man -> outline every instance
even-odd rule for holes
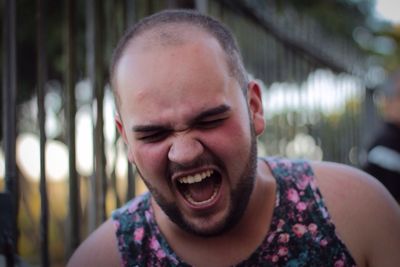
[[[369,148],[365,163],[363,167],[364,170],[374,176],[381,181],[400,204],[400,70],[392,74],[380,90],[380,101],[382,112],[383,124],[378,133],[375,137]]]
[[[265,129],[260,86],[254,81],[249,81],[243,66],[237,46],[229,31],[214,19],[189,11],[164,11],[142,20],[122,38],[114,54],[111,69],[111,80],[118,108],[116,123],[127,146],[129,159],[136,167],[150,192],[133,200],[115,213],[79,247],[69,262],[70,266],[324,266],[398,266],[400,262],[400,211],[394,200],[377,180],[357,170],[333,163],[311,163],[274,158],[257,159],[256,138]]]

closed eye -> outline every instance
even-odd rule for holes
[[[210,129],[215,128],[221,125],[227,118],[225,117],[221,118],[206,120],[198,121],[196,125],[197,128],[204,129]]]
[[[217,127],[221,125],[229,118],[231,113],[231,109],[230,106],[224,104],[219,106],[206,110],[198,115],[192,122],[192,126],[193,124],[196,128],[203,129],[212,129]]]
[[[146,143],[153,143],[161,141],[165,139],[170,133],[170,131],[155,131],[157,132],[142,133],[138,134],[138,135],[136,139],[142,141]]]

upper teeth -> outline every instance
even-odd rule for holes
[[[210,176],[213,172],[213,170],[210,170],[195,174],[194,175],[190,175],[183,177],[179,178],[178,181],[179,183],[190,184],[194,183],[199,182]]]

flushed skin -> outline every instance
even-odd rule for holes
[[[256,160],[253,187],[243,214],[236,223],[227,228],[223,225],[231,212],[232,194],[244,178],[251,178],[248,164],[252,151],[252,140],[264,130],[264,123],[260,88],[256,82],[250,81],[244,91],[229,71],[223,49],[214,38],[202,30],[189,25],[174,25],[181,27],[182,43],[166,46],[148,42],[152,37],[145,34],[127,47],[116,68],[114,86],[119,98],[119,115],[115,118],[118,128],[127,146],[129,161],[136,165],[143,179],[149,187],[154,197],[152,203],[157,223],[166,239],[180,258],[193,266],[228,266],[236,264],[249,256],[261,242],[268,230],[274,206],[276,183],[265,163]],[[321,190],[338,231],[359,266],[397,266],[400,260],[397,250],[400,246],[400,211],[395,202],[379,183],[364,173],[342,165],[327,163],[314,163],[313,167]],[[120,266],[112,221],[107,221],[81,245],[69,262],[69,266]],[[200,173],[209,170],[217,171],[221,177],[221,185],[216,198],[210,203],[198,206],[189,204],[176,187],[176,180],[184,176]],[[163,204],[175,204],[185,224],[190,226],[191,231],[178,226],[163,209]],[[194,164],[200,159],[203,164]]]
[[[253,124],[255,133],[260,134],[264,127],[259,89],[256,83],[250,83],[246,100],[236,80],[228,74],[224,53],[215,40],[203,32],[192,29],[194,38],[192,42],[174,46],[148,48],[145,43],[140,41],[128,48],[117,69],[117,87],[121,99],[118,126],[128,147],[128,156],[130,161],[135,164],[146,182],[161,197],[167,202],[176,204],[184,219],[201,232],[212,232],[227,215],[231,191],[235,189],[249,161],[251,136]],[[175,187],[176,179],[185,175],[198,173],[210,169],[220,173],[222,177],[220,200],[210,209],[195,210],[189,206]],[[161,127],[162,130],[147,131],[139,130],[145,127]],[[149,79],[145,75],[156,69],[160,70]],[[199,166],[191,166],[200,159],[207,161]],[[213,110],[212,114],[197,120],[199,116]],[[179,169],[171,173],[170,168]],[[151,140],[156,133],[157,140]],[[150,140],[142,139],[150,135]],[[210,215],[204,217],[205,212]]]

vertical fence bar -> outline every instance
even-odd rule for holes
[[[105,50],[107,55],[111,55],[112,50],[119,37],[121,36],[121,30],[126,28],[129,23],[127,22],[131,19],[133,24],[135,13],[135,4],[134,0],[124,0],[117,2],[113,3],[113,11],[110,15],[109,12],[105,14],[107,15],[108,13],[107,22],[108,27],[107,32],[107,39],[106,46]],[[110,166],[111,170],[110,179],[110,184],[114,198],[115,202],[115,206],[118,207],[121,205],[121,198],[118,191],[118,184],[116,171],[117,161],[115,160],[112,167]],[[117,152],[118,150],[118,138],[115,138],[113,143]],[[118,136],[118,132],[116,126],[114,129],[116,136]],[[105,7],[105,11],[110,8]],[[118,155],[118,152],[115,154]]]
[[[17,93],[16,66],[16,4],[14,0],[6,0],[3,9],[3,96],[3,108],[2,112],[3,116],[3,145],[5,160],[5,190],[9,197],[10,203],[11,217],[7,219],[10,221],[11,229],[6,229],[11,232],[6,234],[9,236],[8,244],[2,244],[7,247],[6,260],[7,266],[14,266],[14,255],[17,245],[17,228],[18,202],[19,198],[16,162],[16,97]]]
[[[127,160],[128,169],[127,172],[127,185],[125,195],[125,200],[127,200],[131,199],[135,196],[136,188],[135,179],[135,175],[132,164]],[[136,13],[135,15],[136,8],[133,0],[125,0],[126,10],[125,14],[126,17],[124,23],[124,28],[127,28],[132,26],[136,19]]]
[[[105,170],[105,156],[104,149],[105,145],[103,127],[104,127],[103,112],[104,84],[103,73],[104,69],[103,62],[103,51],[101,29],[103,29],[102,22],[104,18],[103,13],[103,1],[87,0],[86,4],[87,10],[87,48],[88,52],[87,59],[87,69],[93,93],[93,100],[95,104],[96,114],[95,128],[94,130],[95,174],[91,178],[90,214],[89,218],[89,231],[93,231],[100,223],[106,219],[106,200],[105,196],[107,188],[107,182]]]
[[[105,154],[104,149],[105,145],[104,132],[103,130],[104,126],[103,110],[104,90],[104,83],[103,44],[103,37],[102,32],[104,19],[103,4],[103,0],[97,0],[95,3],[95,75],[95,96],[97,111],[95,130],[95,144],[96,174],[96,178],[99,182],[100,189],[98,198],[99,204],[99,219],[98,224],[106,220],[106,203],[107,181],[105,166]]]
[[[17,176],[16,165],[16,157],[15,153],[16,147],[16,95],[17,91],[16,74],[16,45],[15,16],[16,10],[15,1],[11,0],[6,0],[3,15],[3,76],[3,122],[5,125],[3,128],[3,143],[5,155],[5,190],[14,194]]]
[[[94,91],[95,81],[95,27],[94,10],[95,0],[86,0],[86,65],[88,78],[90,82],[91,89],[92,93]],[[89,195],[88,210],[88,226],[89,232],[94,231],[97,225],[98,212],[97,201],[98,189],[96,175],[92,174],[90,177]],[[93,141],[94,147],[96,146],[95,141]],[[93,166],[95,166],[95,157]]]
[[[69,149],[69,229],[68,234],[69,242],[67,250],[68,258],[80,243],[80,237],[79,218],[80,204],[79,183],[76,169],[75,124],[76,105],[75,94],[75,85],[76,79],[75,75],[76,69],[76,29],[75,24],[76,4],[76,0],[68,0],[66,3],[66,18],[67,22],[66,47],[66,96],[65,101],[66,108],[67,142]]]
[[[197,0],[193,1],[195,2],[195,8],[200,12],[204,14],[207,14],[208,12],[208,0]]]
[[[45,92],[46,70],[46,56],[44,39],[45,35],[44,10],[45,4],[45,0],[36,0],[37,8],[36,12],[37,41],[37,87],[39,127],[40,137],[40,182],[39,186],[41,203],[40,232],[41,261],[43,267],[49,267],[48,233],[48,204],[46,180],[45,147],[46,142],[45,123],[46,114],[45,113]]]
[[[136,8],[134,0],[126,0],[123,2],[125,7],[126,12],[125,10],[124,14],[125,12],[124,28],[127,28],[133,25],[133,24],[136,20]]]

